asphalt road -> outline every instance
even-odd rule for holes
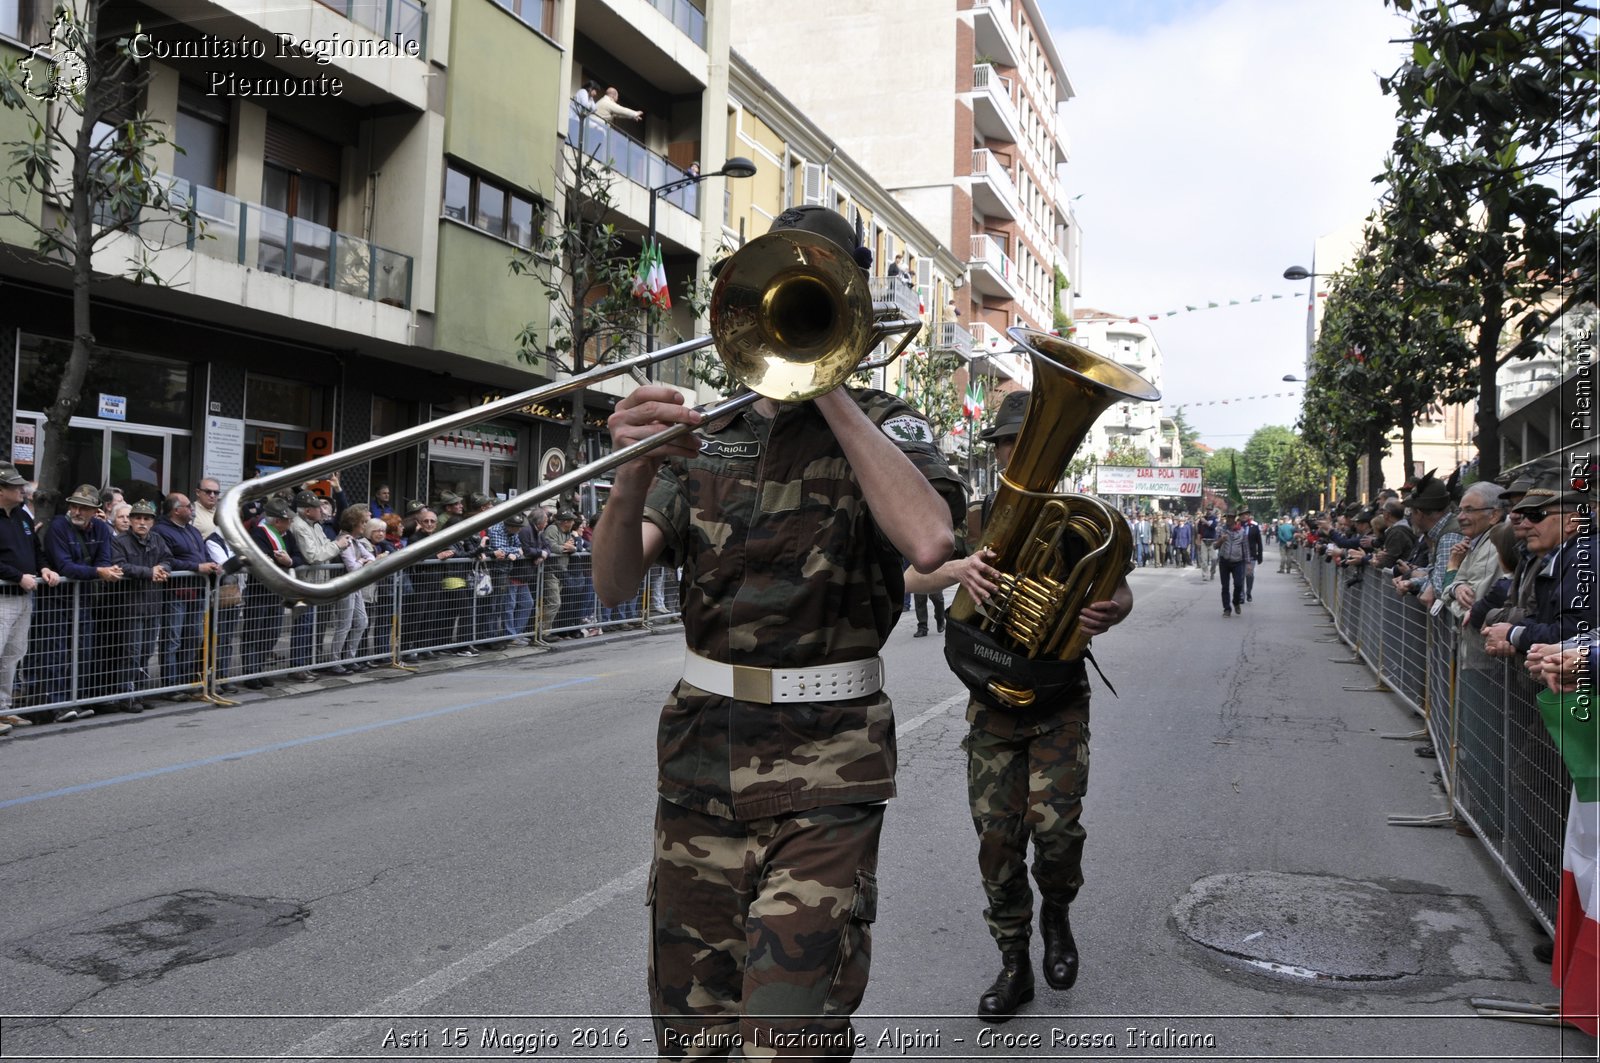
[[[674,629],[562,645],[557,651],[219,708],[193,706],[28,731],[0,745],[0,1058],[649,1058],[643,907],[652,813],[654,716],[681,660],[681,633]],[[935,637],[915,639],[906,616],[885,650],[900,732],[900,792],[887,817],[872,983],[859,1021],[863,1055],[909,1058],[1526,1059],[1594,1055],[1595,1042],[1574,1032],[1477,1018],[1468,997],[1553,1000],[1547,969],[1530,955],[1541,934],[1476,842],[1447,830],[1387,827],[1389,812],[1427,814],[1446,807],[1430,762],[1382,734],[1411,730],[1417,721],[1389,695],[1342,690],[1366,684],[1301,588],[1269,562],[1242,617],[1222,619],[1216,585],[1175,569],[1134,573],[1135,614],[1095,649],[1120,698],[1096,685],[1085,888],[1072,912],[1084,973],[1069,993],[1045,988],[1017,1021],[991,1028],[970,1017],[998,962],[982,922],[974,838],[964,801],[963,704]]]

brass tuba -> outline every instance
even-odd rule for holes
[[[1108,598],[1122,577],[1132,550],[1131,532],[1121,514],[1095,496],[1053,492],[1071,458],[1100,414],[1118,400],[1155,401],[1161,394],[1139,375],[1078,345],[1037,330],[1013,326],[1007,334],[1027,350],[1033,369],[1032,395],[1013,452],[982,528],[980,546],[996,555],[990,564],[1000,572],[998,590],[980,607],[962,587],[948,612],[950,619],[982,632],[1008,656],[1068,661],[1084,656],[1089,640],[1077,619],[1084,606]],[[1025,674],[1007,678],[990,678],[983,684],[988,696],[1005,706],[1024,710],[1034,702],[1036,690]]]

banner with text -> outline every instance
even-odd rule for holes
[[[1097,466],[1096,493],[1100,495],[1130,495],[1201,498],[1203,482],[1203,469],[1199,467],[1137,467]]]

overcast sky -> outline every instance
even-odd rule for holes
[[[1295,425],[1300,388],[1281,382],[1284,374],[1304,375],[1307,285],[1281,279],[1285,267],[1310,266],[1315,238],[1364,218],[1378,196],[1374,183],[1395,131],[1392,98],[1381,95],[1376,77],[1394,72],[1404,53],[1405,22],[1377,0],[1038,0],[1077,95],[1062,108],[1071,155],[1064,177],[1084,238],[1082,277],[1077,279],[1078,304],[1147,320],[1166,358],[1165,406],[1232,400],[1226,405],[1187,405],[1184,413],[1210,447],[1241,446],[1261,424]],[[1292,397],[1247,400],[1246,396],[1292,391]],[[1212,301],[1222,308],[1183,311]]]

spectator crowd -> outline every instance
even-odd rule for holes
[[[200,697],[206,672],[221,680],[219,694],[272,687],[280,675],[293,683],[362,672],[397,656],[408,662],[528,645],[530,641],[597,636],[603,627],[640,624],[640,602],[598,609],[588,560],[591,521],[571,511],[533,507],[479,532],[453,536],[450,526],[497,503],[491,495],[442,491],[434,505],[414,500],[396,509],[388,485],[379,486],[369,503],[349,503],[336,473],[330,481],[246,504],[241,515],[251,538],[274,563],[313,584],[356,571],[413,542],[437,544],[430,560],[316,606],[281,598],[237,557],[216,527],[221,485],[202,478],[192,497],[181,492],[128,502],[119,489],[82,485],[62,499],[40,499],[13,465],[0,463],[0,735],[40,722],[64,722],[108,711],[141,713],[159,696],[175,702]],[[651,574],[652,608],[664,614],[666,572]],[[34,517],[41,507],[61,511],[47,522]],[[287,654],[274,653],[287,634]]]

